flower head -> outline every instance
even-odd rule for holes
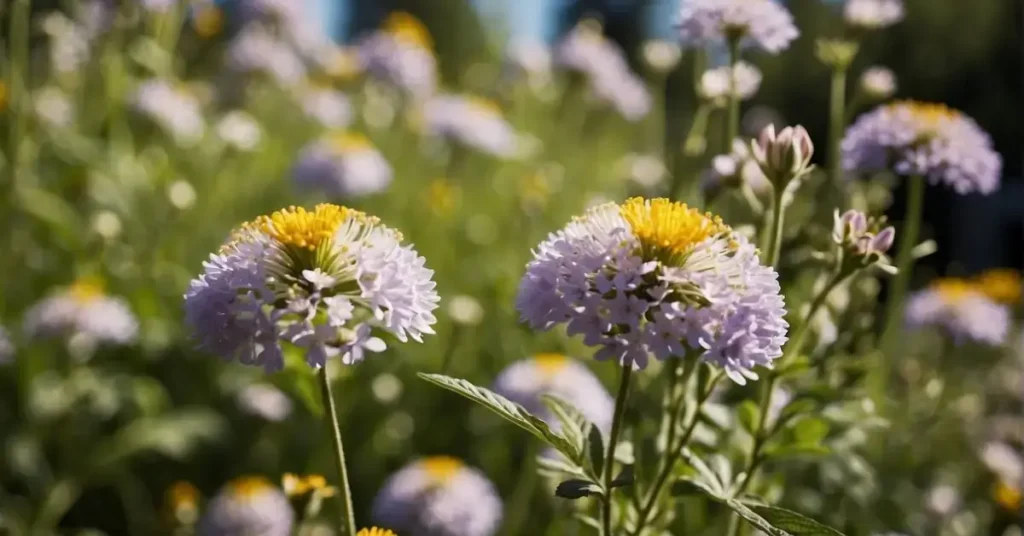
[[[464,464],[461,460],[445,456],[436,456],[422,459],[406,466],[389,478],[373,502],[373,518],[380,525],[396,530],[400,534],[412,534],[424,536],[491,536],[497,531],[502,515],[501,501],[493,484],[479,471]]]
[[[397,534],[390,530],[382,529],[375,527],[370,528],[365,528],[360,530],[355,536],[397,536]]]
[[[975,283],[968,280],[952,278],[943,278],[935,281],[927,288],[919,291],[909,297],[906,310],[906,321],[913,327],[933,325],[943,328],[958,345],[969,340],[991,345],[999,345],[1005,341],[1009,330],[1011,320],[1009,308],[991,300],[981,292]]]
[[[663,73],[671,71],[678,63],[682,55],[682,51],[679,45],[673,42],[662,40],[650,40],[643,43],[642,54],[643,58],[647,66],[656,72]]]
[[[760,165],[762,171],[777,190],[781,191],[792,181],[809,173],[812,167],[810,162],[814,151],[812,140],[806,130],[801,126],[784,128],[777,135],[774,125],[769,124],[762,131],[751,147],[754,160]]]
[[[229,112],[223,116],[216,126],[217,136],[227,144],[237,150],[242,151],[251,151],[259,145],[263,134],[260,126],[252,116],[245,112],[236,110]]]
[[[993,498],[998,505],[1008,512],[1016,514],[1024,507],[1024,494],[1021,489],[1021,485],[1001,480],[995,485],[993,492]]]
[[[422,335],[432,333],[433,313],[439,300],[431,279],[433,272],[424,267],[425,261],[411,246],[401,244],[402,236],[373,217],[338,205],[322,204],[310,211],[300,207],[289,207],[240,226],[225,245],[204,264],[204,272],[192,282],[185,296],[186,319],[201,347],[228,360],[261,365],[270,372],[283,367],[280,344],[282,340],[305,349],[309,365],[322,367],[328,357],[341,356],[345,364],[362,361],[365,350],[381,352],[386,344],[375,335],[385,331],[403,342],[410,338],[420,342]]]
[[[980,455],[982,463],[998,478],[1004,481],[1017,482],[1024,481],[1024,456],[1016,449],[1010,445],[1002,442],[993,441],[986,444],[982,449]]]
[[[351,133],[334,133],[307,145],[301,152],[293,170],[294,181],[301,187],[318,190],[343,198],[361,197],[383,191],[391,183],[393,176],[392,169],[381,153],[362,135]]]
[[[788,327],[776,272],[760,263],[755,248],[718,218],[669,200],[632,198],[621,205],[610,203],[598,205],[540,244],[520,284],[516,305],[524,320],[535,329],[547,329],[565,322],[569,335],[582,335],[584,344],[600,347],[595,357],[645,367],[650,353],[659,359],[701,352],[702,359],[722,367],[738,384],[757,377],[752,369],[757,365],[768,367],[780,356]]]
[[[734,39],[740,40],[741,46],[755,47],[772,54],[776,54],[786,49],[799,33],[788,10],[781,4],[772,0],[688,0],[682,4],[678,25],[681,38],[684,45],[697,48]]]
[[[494,391],[526,408],[532,414],[540,416],[551,425],[557,427],[559,423],[550,413],[541,399],[541,395],[551,395],[559,397],[579,409],[582,414],[601,431],[606,434],[610,431],[614,402],[597,377],[581,363],[561,354],[539,354],[532,358],[518,361],[508,366],[498,375],[494,385]]]
[[[499,157],[510,157],[515,155],[519,148],[519,136],[513,128],[504,118],[499,107],[493,102],[476,97],[446,95],[432,98],[426,105],[425,116],[428,129],[433,134]]]
[[[851,171],[872,172],[891,170],[900,175],[923,175],[933,184],[944,183],[960,194],[976,192],[988,195],[998,189],[1002,164],[1000,156],[994,151],[990,137],[970,118],[943,105],[922,103],[911,101],[899,101],[876,109],[862,116],[847,130],[842,143],[843,168]]]
[[[301,106],[306,115],[326,128],[339,129],[346,127],[351,123],[353,115],[352,107],[347,97],[341,92],[326,88],[310,88],[300,93],[299,97]]]
[[[844,9],[844,18],[847,24],[855,29],[868,30],[874,30],[884,28],[897,23],[903,19],[904,15],[903,0],[847,0]]]
[[[335,487],[328,485],[326,478],[322,475],[314,474],[302,476],[290,473],[286,473],[282,478],[282,487],[286,495],[290,497],[300,497],[313,494],[319,495],[321,497],[329,497],[333,496],[338,492]]]
[[[860,86],[865,95],[875,101],[880,101],[888,99],[896,92],[897,86],[896,76],[891,69],[880,66],[875,66],[865,70],[860,79]]]
[[[602,35],[600,27],[589,23],[581,23],[562,40],[557,47],[555,57],[557,64],[585,76],[589,84],[590,93],[600,101],[609,105],[630,122],[638,120],[649,112],[651,105],[651,98],[643,81],[632,72],[620,48]]]
[[[141,83],[134,95],[134,106],[137,111],[150,119],[176,139],[179,143],[194,144],[204,135],[205,123],[200,103],[188,90],[164,80],[154,79]]]
[[[234,38],[228,48],[228,63],[231,68],[245,74],[255,74],[268,77],[282,87],[291,87],[302,81],[306,74],[306,67],[301,58],[289,43],[277,37],[262,27],[247,27]]]
[[[268,421],[277,422],[286,419],[291,413],[293,404],[290,398],[279,389],[269,384],[252,384],[241,389],[236,396],[236,401],[239,407],[246,413],[260,417]]]
[[[198,520],[200,493],[191,483],[184,481],[178,481],[171,485],[164,494],[164,513],[173,524],[191,526]]]
[[[24,328],[28,336],[33,337],[65,335],[75,338],[84,338],[90,342],[122,344],[132,343],[138,335],[138,321],[124,300],[107,295],[101,280],[90,278],[82,278],[67,287],[48,296],[29,309],[25,316]]]
[[[710,169],[703,176],[702,187],[708,195],[712,195],[721,188],[736,188],[746,183],[756,194],[764,194],[770,192],[772,186],[751,154],[749,144],[738,138],[733,141],[732,150],[729,154],[715,156],[712,160]]]
[[[265,536],[289,536],[296,521],[292,507],[284,493],[264,477],[250,476],[236,479],[228,483],[210,500],[202,517],[199,522],[197,533],[201,536],[235,536],[241,534],[257,534]]]
[[[980,291],[994,301],[1010,305],[1020,302],[1022,290],[1022,282],[1020,273],[1012,269],[993,269],[982,273],[975,280]]]
[[[837,209],[834,215],[834,223],[832,235],[833,242],[842,249],[844,262],[853,264],[849,267],[855,269],[881,262],[888,264],[887,252],[892,247],[895,237],[895,229],[891,226],[884,226],[884,219],[876,219],[868,216],[862,212],[851,209],[841,215]]]
[[[701,77],[698,87],[698,92],[701,98],[710,102],[719,107],[724,106],[732,93],[733,81],[732,77],[735,77],[735,92],[739,99],[747,100],[754,96],[758,89],[762,80],[761,72],[754,66],[741,60],[733,67],[726,65],[705,71]]]
[[[437,84],[437,70],[436,59],[433,53],[433,43],[429,32],[423,24],[410,14],[402,12],[394,12],[387,18],[382,29],[360,42],[358,52],[363,68],[372,76],[394,86],[416,98],[426,98],[435,91]]]

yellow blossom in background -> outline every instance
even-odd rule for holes
[[[334,496],[337,492],[336,488],[327,484],[326,478],[322,475],[316,474],[301,476],[290,473],[286,473],[282,478],[282,487],[288,497],[300,497],[311,493],[315,493],[321,497],[329,497]]]
[[[186,481],[177,481],[166,490],[164,495],[165,513],[169,521],[174,524],[185,525],[192,525],[198,520],[200,492],[192,484]]]
[[[342,82],[346,82],[356,79],[363,71],[362,65],[355,50],[348,47],[334,49],[325,63],[324,69],[327,76],[336,81]]]
[[[535,208],[542,208],[546,206],[552,192],[552,188],[550,182],[547,177],[543,172],[538,171],[534,173],[528,174],[523,176],[519,183],[519,195],[524,209]]]
[[[1018,512],[1024,505],[1024,496],[1019,488],[1013,486],[1004,481],[1000,481],[995,487],[993,491],[993,496],[996,503],[1009,512]]]
[[[356,536],[398,536],[397,534],[390,530],[374,527],[370,528],[366,528],[362,529],[358,532]]]
[[[432,180],[428,188],[428,202],[431,209],[434,213],[440,216],[450,216],[457,207],[460,193],[459,188],[450,181],[444,178],[437,178]]]
[[[414,16],[406,12],[393,12],[387,18],[384,23],[383,27],[385,31],[401,41],[410,44],[429,50],[433,50],[433,40],[429,31],[423,23]]]
[[[1021,297],[1022,287],[1021,275],[1017,271],[1010,269],[993,269],[985,272],[978,276],[976,284],[981,292],[991,299],[998,302],[1012,305],[1018,303]]]
[[[204,39],[208,39],[220,34],[224,26],[224,19],[223,12],[218,7],[211,5],[204,5],[196,8],[193,17],[193,27],[197,35]]]

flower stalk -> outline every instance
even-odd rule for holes
[[[612,536],[612,483],[614,476],[614,457],[622,426],[622,420],[628,396],[629,386],[632,370],[632,363],[627,362],[623,365],[619,388],[617,393],[611,429],[605,455],[602,479],[604,494],[602,504],[602,513],[601,535],[606,536]]]
[[[347,470],[346,461],[336,406],[333,396],[331,385],[326,366],[320,368],[318,375],[320,380],[322,397],[327,410],[325,417],[332,433],[333,445],[339,477],[339,483],[338,487],[340,496],[341,507],[338,511],[338,527],[341,532],[342,536],[356,536],[355,518]]]

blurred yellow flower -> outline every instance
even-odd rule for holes
[[[1024,505],[1024,497],[1021,490],[1004,481],[1000,481],[995,487],[993,491],[993,496],[996,503],[1008,511],[1013,512],[1018,512]]]
[[[430,50],[433,48],[433,41],[429,31],[423,23],[414,16],[406,12],[392,12],[385,21],[383,27],[385,31],[400,41]]]
[[[424,459],[419,462],[421,467],[435,485],[439,485],[443,484],[460,471],[464,467],[464,463],[460,459],[449,456],[433,456]]]
[[[537,207],[542,208],[546,205],[552,190],[547,176],[542,172],[537,172],[523,176],[519,184],[519,194],[522,202],[525,207]]]
[[[200,492],[192,484],[186,481],[177,481],[166,490],[164,496],[165,512],[169,520],[174,524],[191,525],[198,520]]]
[[[437,178],[430,182],[428,189],[428,200],[431,210],[435,213],[441,216],[450,216],[457,206],[459,194],[459,189],[448,180],[444,178]]]
[[[398,536],[397,534],[390,530],[374,527],[370,528],[366,528],[362,529],[358,532],[356,536]]]
[[[68,295],[79,303],[89,303],[105,295],[105,286],[103,280],[97,277],[82,277],[73,282],[68,288]]]
[[[211,5],[205,5],[197,8],[193,17],[193,26],[195,31],[198,36],[204,39],[209,39],[221,33],[224,25],[224,19],[223,12],[218,7]]]
[[[362,71],[362,65],[355,50],[351,48],[346,47],[342,48],[334,49],[325,63],[324,69],[326,73],[331,79],[342,82],[346,82],[356,78]]]
[[[981,274],[977,279],[977,285],[982,293],[995,301],[1007,304],[1015,304],[1019,302],[1021,297],[1022,287],[1021,275],[1017,271],[1010,269],[992,269]]]
[[[322,497],[329,497],[334,496],[337,492],[336,488],[327,484],[326,478],[322,475],[316,474],[301,476],[290,473],[286,473],[282,478],[282,487],[288,497],[300,497],[311,493],[315,493]]]

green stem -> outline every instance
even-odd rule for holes
[[[328,410],[326,416],[328,420],[328,425],[332,432],[334,449],[336,457],[337,468],[339,473],[339,490],[342,507],[339,511],[338,523],[342,536],[356,536],[356,529],[354,511],[346,465],[345,455],[335,402],[332,393],[330,381],[327,372],[326,364],[320,371],[318,375],[320,379],[322,398]]]
[[[19,145],[23,139],[22,134],[27,105],[29,68],[28,61],[28,35],[30,8],[30,0],[15,0],[9,13],[9,39],[7,44],[10,56],[10,61],[7,67],[7,112],[9,116],[7,121],[9,131],[7,165],[9,172],[5,189],[5,201],[13,201],[6,197],[14,195],[19,166]]]
[[[45,535],[54,534],[61,520],[67,512],[75,503],[81,495],[81,486],[74,480],[67,477],[58,481],[50,487],[33,524],[31,534]]]
[[[740,39],[732,37],[729,41],[730,71],[730,92],[729,99],[728,118],[725,141],[723,145],[723,153],[729,153],[732,146],[733,140],[738,136],[740,119],[740,99],[738,93],[736,74],[736,66],[740,59]]]
[[[893,279],[887,303],[880,348],[885,355],[891,356],[895,344],[897,340],[902,322],[904,300],[914,262],[913,250],[918,240],[923,211],[925,191],[925,180],[923,176],[914,175],[908,178],[908,188],[906,209],[896,262],[898,272]],[[884,390],[884,378],[881,385],[875,386]],[[883,391],[878,389],[874,394],[881,395]]]
[[[762,254],[767,256],[765,259],[766,264],[773,267],[777,267],[781,251],[781,244],[783,235],[785,207],[783,203],[784,191],[780,191],[776,190],[774,197],[773,205],[770,214],[771,221],[767,238],[767,244]]]
[[[633,535],[639,536],[645,527],[661,493],[682,453],[683,448],[687,445],[698,423],[702,405],[721,376],[715,376],[704,390],[698,395],[696,407],[677,442],[671,435],[666,443],[667,455],[653,485],[649,491],[639,512]],[[689,366],[684,370],[680,384],[685,387],[690,377],[699,366],[699,362],[694,359],[693,366]],[[673,428],[677,427],[686,396],[682,396],[677,406],[673,408]]]
[[[846,81],[847,69],[842,66],[837,66],[832,71],[830,100],[829,133],[828,168],[831,180],[836,184],[840,181],[842,174],[840,151],[841,153],[841,142],[846,121],[846,114],[845,110],[846,102]]]
[[[515,536],[521,533],[522,521],[529,516],[529,509],[535,488],[537,473],[536,467],[537,445],[536,441],[528,441],[524,461],[519,470],[520,472],[507,509],[509,521],[502,533],[508,536]]]
[[[628,395],[629,383],[632,372],[632,363],[628,362],[623,365],[619,388],[616,398],[612,424],[605,456],[605,462],[603,468],[603,486],[605,494],[602,503],[602,536],[611,536],[612,492],[612,481],[614,477],[614,456],[622,425],[622,420]]]
[[[699,156],[704,153],[707,145],[706,137],[708,122],[713,106],[707,102],[703,102],[698,106],[683,145],[684,155],[691,157]]]

